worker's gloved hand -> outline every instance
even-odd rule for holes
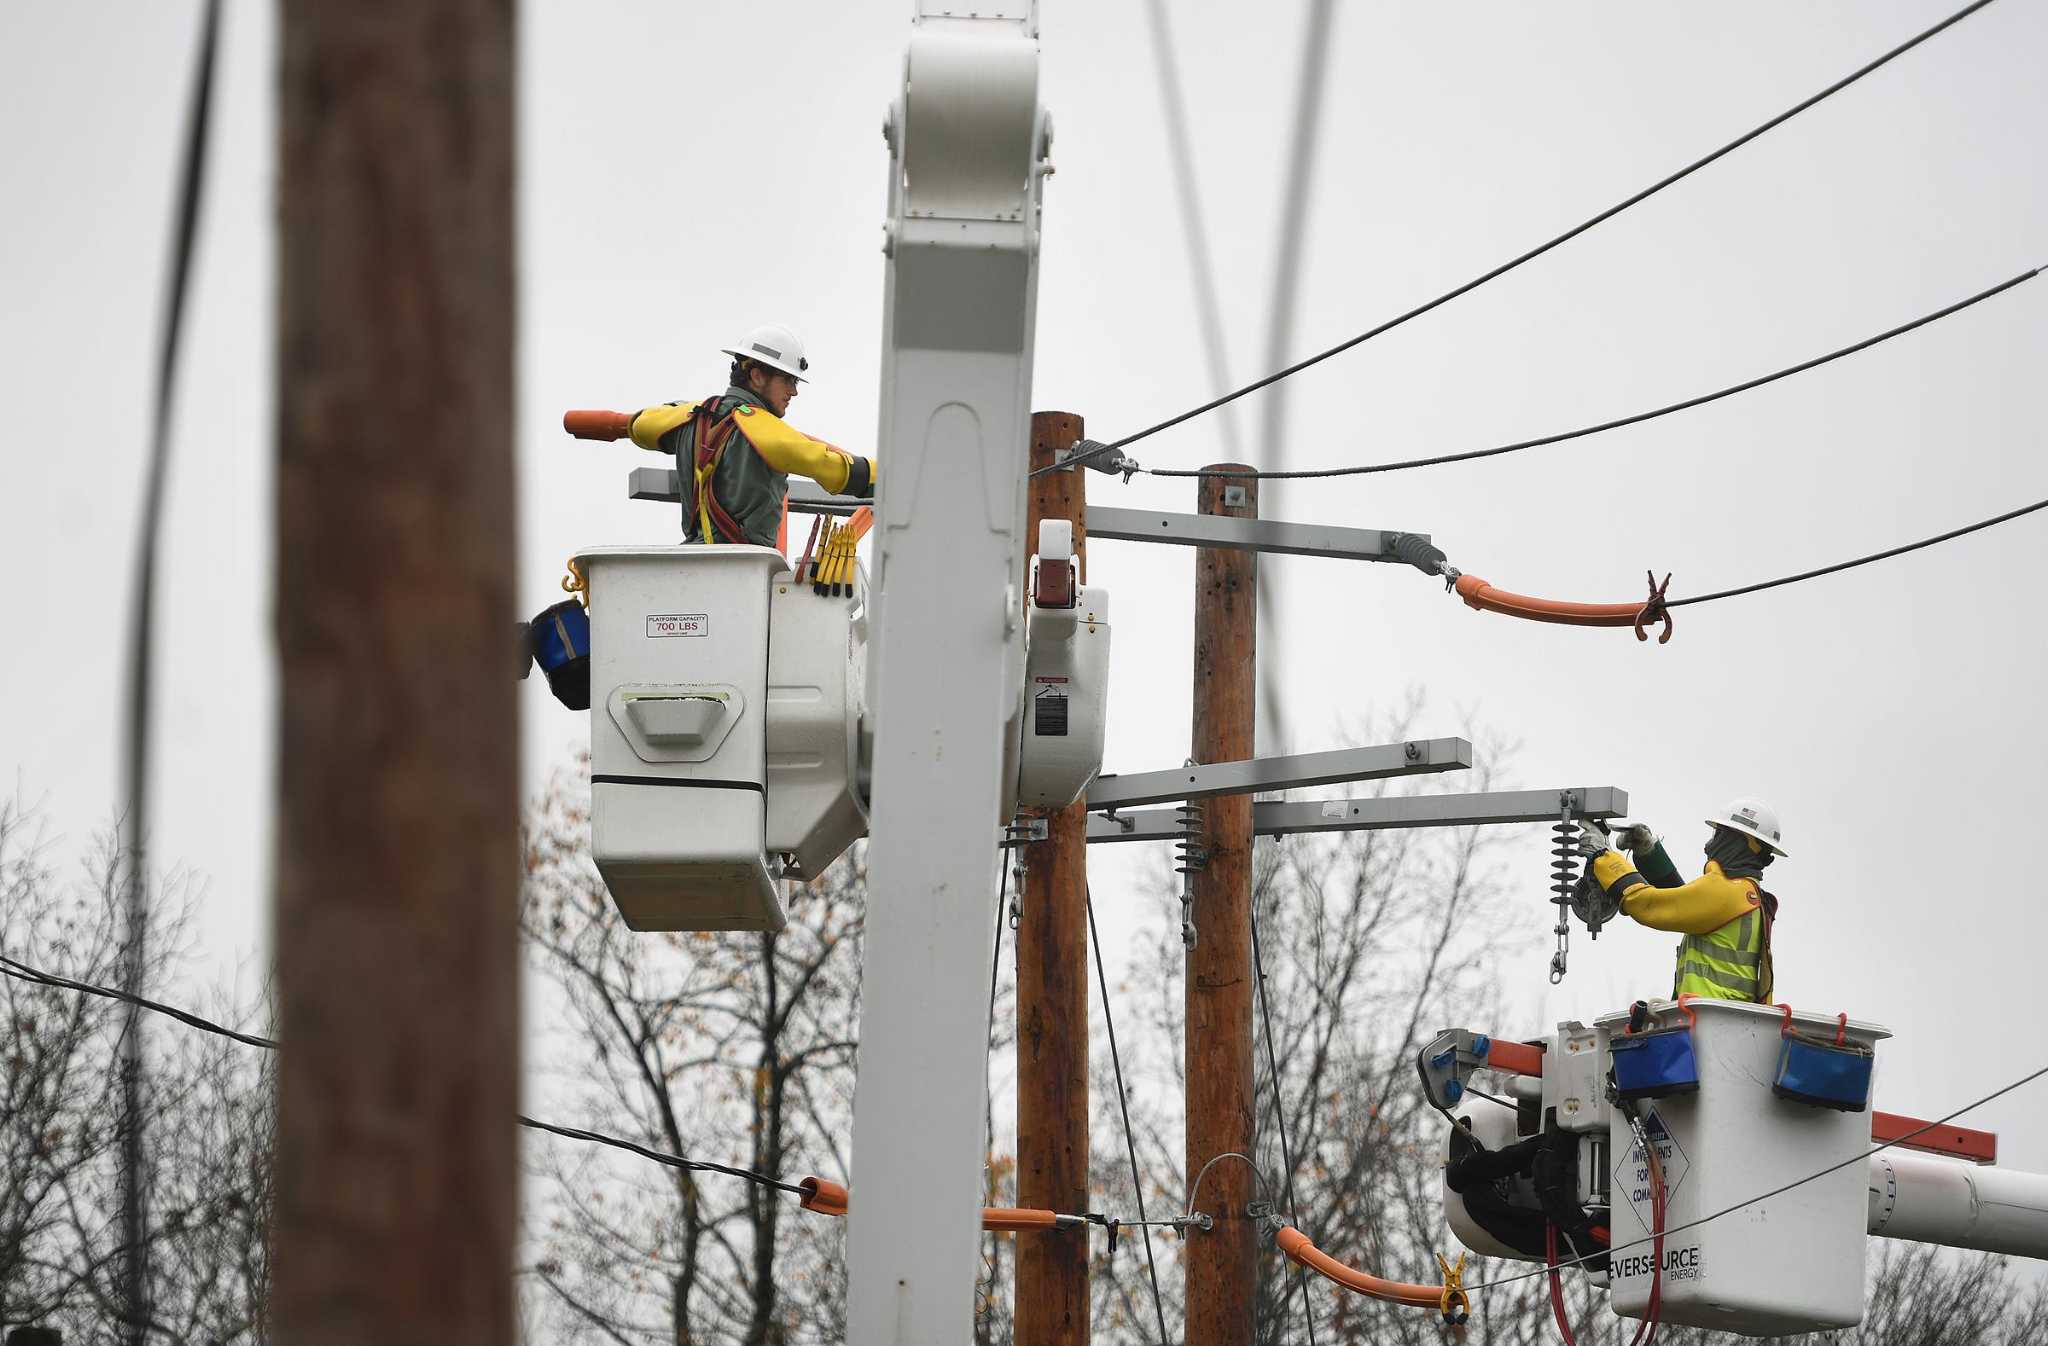
[[[1595,822],[1586,821],[1580,823],[1580,833],[1578,841],[1578,848],[1581,854],[1588,856],[1597,856],[1612,849],[1612,844],[1605,829]]]
[[[842,494],[856,498],[872,500],[875,494],[876,474],[874,460],[855,456],[851,463],[847,483]]]
[[[1615,836],[1617,843],[1633,855],[1638,855],[1655,847],[1660,840],[1647,824],[1638,823],[1628,826]]]

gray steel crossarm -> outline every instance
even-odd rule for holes
[[[679,475],[674,468],[638,467],[629,473],[629,499],[676,504],[680,501]],[[788,491],[789,506],[792,512],[840,515],[849,515],[868,502],[852,497],[831,495],[810,483],[792,482]]]
[[[1318,832],[1556,822],[1562,791],[1552,789],[1316,801],[1259,801],[1253,807],[1253,828],[1257,835],[1282,835]],[[1088,819],[1088,843],[1178,840],[1184,833],[1173,809],[1150,809],[1111,816],[1092,811]],[[1621,818],[1628,813],[1628,792],[1617,787],[1573,787],[1576,817],[1603,819]],[[1091,795],[1090,809],[1098,807]]]
[[[1169,770],[1097,777],[1086,795],[1092,810],[1326,785],[1344,782],[1465,769],[1472,765],[1472,744],[1460,738],[1442,738],[1214,764],[1197,764]],[[1554,795],[1550,812],[1557,811]]]
[[[1371,561],[1399,562],[1388,542],[1399,530],[1366,529],[1218,516],[1159,512],[1090,505],[1086,518],[1089,540],[1110,539]],[[1427,542],[1428,534],[1410,534]]]

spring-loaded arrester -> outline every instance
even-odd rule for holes
[[[1554,985],[1562,982],[1567,970],[1571,904],[1582,862],[1578,844],[1579,830],[1573,818],[1575,799],[1570,791],[1560,793],[1560,821],[1554,825],[1552,900],[1557,908],[1556,932],[1557,946],[1550,963],[1550,982]]]
[[[1205,806],[1198,801],[1185,801],[1176,809],[1177,835],[1175,846],[1177,861],[1174,869],[1182,875],[1181,904],[1182,909],[1181,936],[1185,948],[1193,950],[1198,940],[1193,918],[1193,889],[1195,872],[1205,868],[1208,860],[1206,847]]]

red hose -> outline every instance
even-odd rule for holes
[[[1648,640],[1646,626],[1661,621],[1664,625],[1658,643],[1668,642],[1672,633],[1672,622],[1663,597],[1671,576],[1667,575],[1661,585],[1651,575],[1649,596],[1645,602],[1600,604],[1542,599],[1498,589],[1480,577],[1464,573],[1455,580],[1455,590],[1468,607],[1538,622],[1595,627],[1633,627],[1639,640]]]

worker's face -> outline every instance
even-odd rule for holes
[[[787,408],[798,392],[798,382],[796,378],[783,372],[756,366],[751,374],[750,381],[755,391],[762,399],[770,411],[779,417],[787,415]]]

